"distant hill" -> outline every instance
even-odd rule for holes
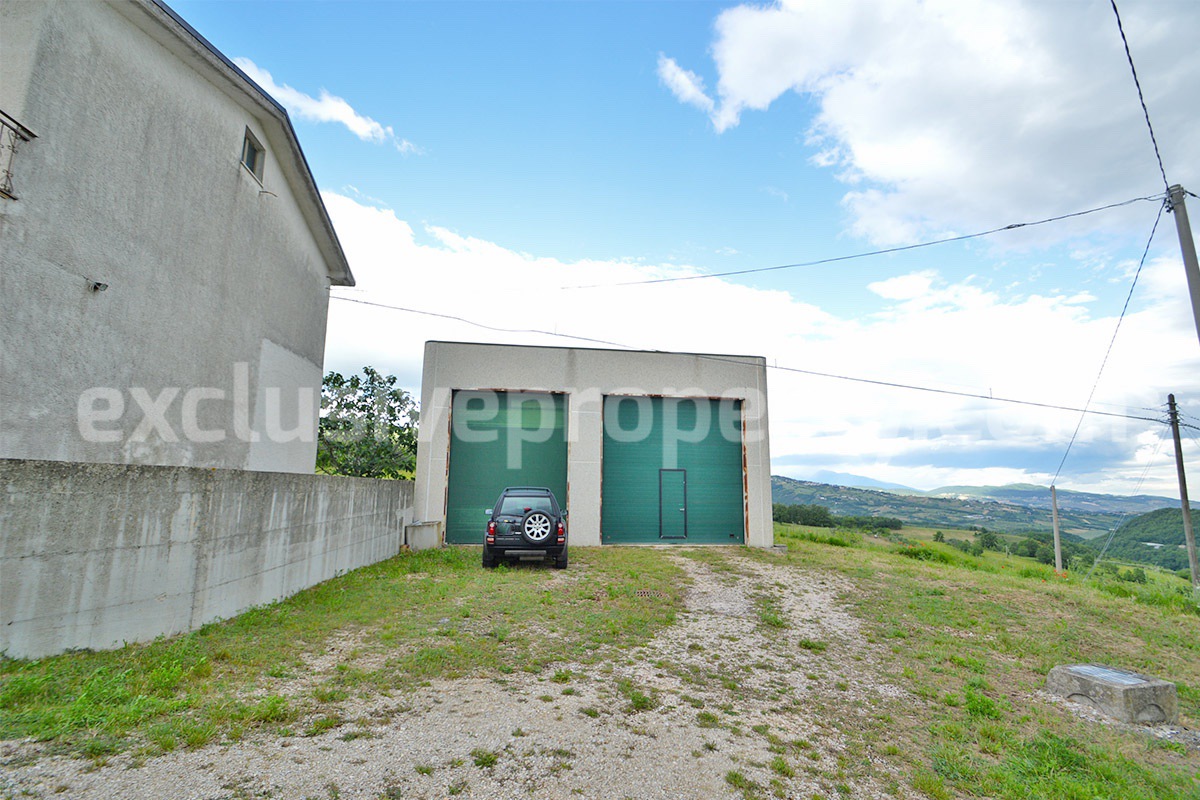
[[[918,490],[899,484],[886,482],[863,476],[847,473],[837,472],[826,470],[820,470],[811,476],[811,481],[821,483],[846,487],[879,489],[904,493],[923,493]]]
[[[1107,514],[1142,514],[1166,507],[1178,507],[1179,501],[1166,497],[1145,495],[1127,496],[1099,494],[1060,489],[1057,493],[1060,512],[1067,511]],[[922,493],[927,496],[949,498],[967,498],[1019,505],[1033,508],[1050,509],[1051,503],[1049,487],[1027,484],[1011,484],[1003,486],[947,486]]]
[[[890,516],[900,518],[909,524],[925,527],[967,528],[977,526],[1004,533],[1048,532],[1052,529],[1051,514],[1048,507],[1042,508],[968,497],[940,497],[925,495],[907,495],[894,492],[839,486],[772,476],[772,502],[790,504],[813,504],[825,506],[834,514],[845,516]],[[1063,532],[1091,538],[1109,531],[1120,522],[1121,514],[1064,510],[1060,502],[1060,523]]]
[[[1182,546],[1185,541],[1181,508],[1162,508],[1126,521],[1115,533],[1106,555],[1114,558],[1131,560],[1154,564],[1172,570],[1185,569],[1188,565],[1186,551]],[[1193,511],[1193,522],[1195,522],[1195,511]]]

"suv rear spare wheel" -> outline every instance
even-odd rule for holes
[[[521,533],[523,538],[532,545],[540,545],[546,543],[550,536],[553,528],[550,516],[545,512],[538,510],[532,510],[525,515],[520,524]]]

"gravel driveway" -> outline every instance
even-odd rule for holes
[[[89,761],[35,755],[35,744],[4,742],[2,758],[10,767],[0,777],[0,790],[13,797],[68,797],[82,800],[264,798],[594,798],[598,800],[751,797],[883,797],[903,793],[903,781],[868,751],[850,749],[841,731],[862,724],[901,694],[877,678],[877,652],[859,636],[859,625],[837,598],[854,588],[843,579],[725,550],[669,554],[692,578],[683,612],[659,637],[623,658],[590,665],[564,664],[553,674],[525,674],[435,682],[415,692],[340,703],[341,717],[357,721],[312,737],[253,736],[240,742],[172,753],[137,763],[127,754],[114,757],[98,770]],[[290,688],[305,692],[305,680]]]

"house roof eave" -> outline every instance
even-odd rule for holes
[[[288,156],[277,158],[287,181],[323,256],[330,284],[340,286],[355,286],[354,278],[286,109],[162,0],[129,0],[118,2],[109,1],[115,8],[166,47],[182,57],[199,72],[207,75],[212,82],[242,103],[247,103],[260,114],[260,120],[276,127],[277,139],[284,144]],[[129,14],[134,9],[141,11],[140,17]],[[151,26],[144,24],[150,20],[158,24]]]

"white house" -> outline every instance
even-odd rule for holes
[[[155,0],[6,0],[0,6],[0,143],[16,143],[16,151],[0,149],[4,185],[0,197],[0,458],[312,472],[330,286],[355,283],[285,110],[164,4]]]
[[[517,485],[549,487],[568,511],[572,544],[744,544],[769,548],[773,541],[768,428],[766,365],[762,357],[442,342],[428,342],[425,347],[414,515],[451,544],[481,543],[488,512],[503,487]]]

